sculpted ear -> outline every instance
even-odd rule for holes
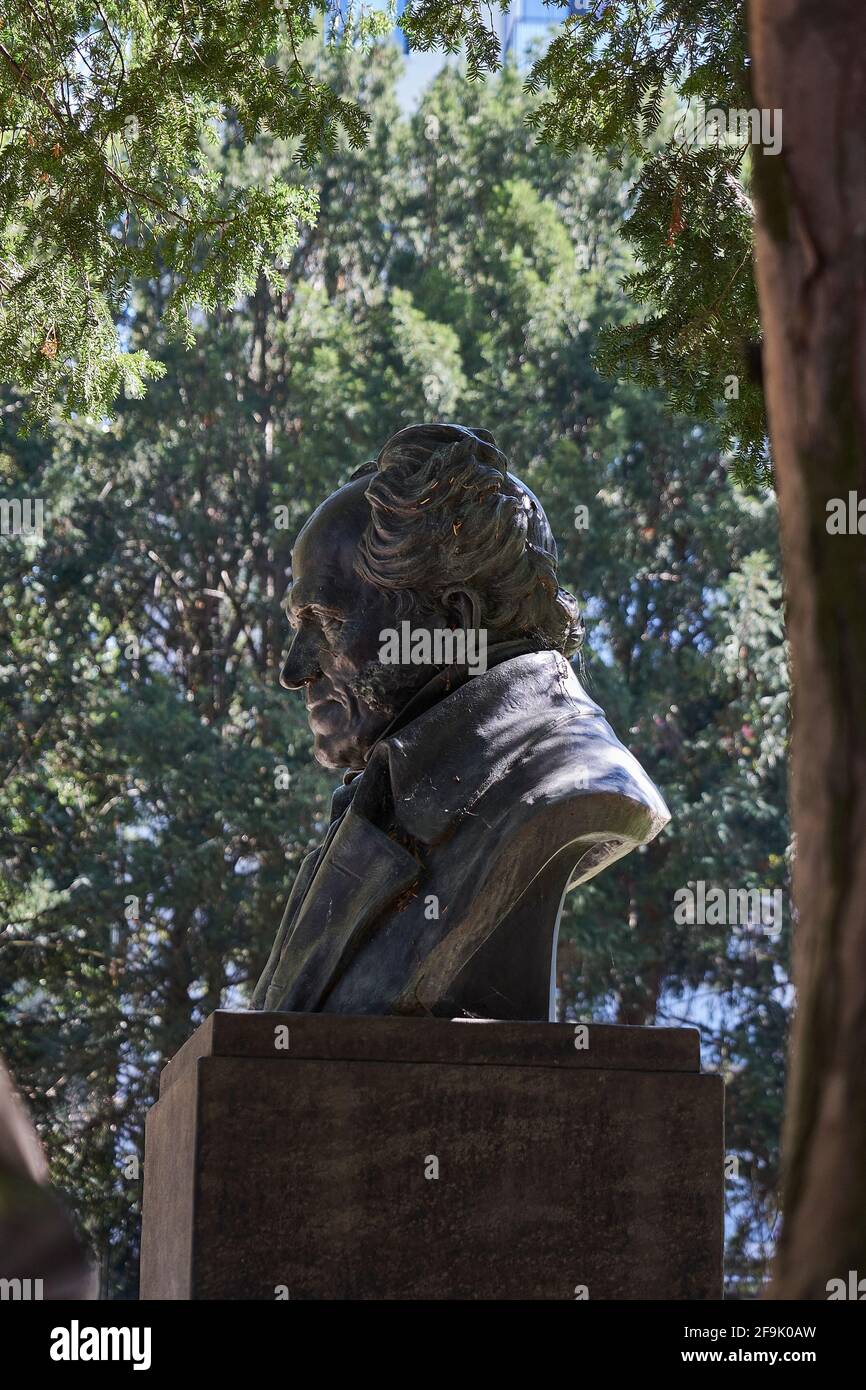
[[[448,620],[456,627],[479,630],[481,626],[482,610],[481,599],[476,590],[459,587],[454,587],[443,592],[441,602]]]

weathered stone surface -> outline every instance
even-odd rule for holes
[[[176,1077],[186,1072],[194,1059],[202,1056],[275,1057],[275,1029],[289,1027],[289,1052],[294,1059],[490,1063],[646,1070],[698,1071],[700,1067],[699,1033],[691,1028],[640,1028],[593,1024],[590,1029],[591,1047],[575,1047],[575,1025],[487,1020],[404,1019],[387,1017],[270,1013],[219,1010],[213,1013],[162,1070],[159,1094],[164,1095]]]
[[[723,1158],[721,1077],[700,1074],[696,1031],[590,1026],[585,1040],[571,1025],[497,1023],[315,1015],[216,1013],[165,1069],[161,1098],[147,1119],[141,1292],[144,1299],[273,1299],[285,1294],[294,1299],[573,1299],[582,1285],[591,1299],[701,1299],[721,1297]]]

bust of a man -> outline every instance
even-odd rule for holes
[[[657,835],[670,817],[658,791],[582,687],[568,659],[579,647],[583,630],[575,599],[558,585],[556,548],[546,516],[532,492],[512,475],[490,432],[437,423],[406,427],[390,438],[377,458],[319,506],[296,539],[286,610],[294,635],[280,679],[287,690],[303,691],[319,763],[345,771],[324,843],[304,859],[252,1004],[264,1010],[539,1019],[550,1018],[558,920],[565,892]]]

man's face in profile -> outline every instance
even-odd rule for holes
[[[416,666],[382,665],[379,656],[382,630],[398,625],[396,596],[382,593],[356,574],[354,567],[358,546],[371,515],[364,494],[369,480],[361,477],[342,488],[319,507],[298,535],[292,554],[293,579],[283,607],[295,634],[281,672],[281,685],[290,690],[303,688],[317,761],[326,767],[362,769],[369,749],[414,692],[424,683],[431,673]]]

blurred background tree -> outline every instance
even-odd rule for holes
[[[115,328],[136,280],[171,265],[162,303],[165,322],[190,340],[189,317],[250,291],[258,274],[273,276],[317,213],[316,185],[299,179],[297,166],[310,168],[342,138],[358,150],[368,141],[375,120],[362,91],[350,90],[311,61],[306,41],[364,48],[389,33],[396,19],[397,0],[122,0],[29,0],[3,16],[0,52],[0,377],[28,390],[29,419],[46,423],[55,402],[66,412],[107,413],[121,391],[139,394],[162,367],[142,343],[134,349]],[[717,423],[737,476],[755,482],[768,476],[765,415],[758,369],[760,327],[751,261],[750,142],[689,130],[687,103],[727,109],[750,106],[746,0],[711,8],[695,0],[547,0],[555,35],[533,66],[529,83],[543,98],[524,111],[550,147],[633,161],[620,230],[642,259],[630,267],[629,292],[647,311],[640,321],[606,323],[598,348],[606,370],[664,390],[672,406]],[[481,7],[472,0],[413,0],[400,7],[401,36],[413,51],[462,52],[470,82],[498,68],[502,55],[495,11],[507,11],[509,0]],[[205,152],[229,119],[245,143],[272,136],[294,139],[297,164],[286,162],[255,183],[231,183]],[[735,394],[723,389],[732,372],[739,377]]]
[[[536,105],[511,67],[482,87],[447,69],[409,117],[396,104],[397,53],[388,47],[322,60],[329,89],[370,113],[364,152],[342,136],[308,173],[321,205],[317,224],[302,226],[280,276],[259,279],[233,306],[195,314],[189,352],[167,330],[173,268],[138,281],[120,331],[164,369],[143,399],[121,400],[115,420],[57,420],[48,439],[16,433],[28,401],[11,390],[2,398],[2,488],[46,499],[45,538],[2,539],[0,698],[3,702],[0,983],[7,1002],[0,1045],[37,1114],[53,1165],[100,1260],[104,1297],[135,1297],[143,1118],[164,1061],[215,1006],[243,1006],[267,952],[299,858],[323,831],[333,778],[313,765],[302,707],[276,685],[287,634],[280,611],[293,537],[310,508],[404,423],[449,417],[494,429],[514,468],[543,498],[560,544],[563,580],[582,597],[589,625],[584,677],[618,731],[663,788],[675,818],[668,834],[569,900],[559,955],[560,1016],[636,1023],[692,1020],[701,1026],[707,1063],[725,1071],[729,1098],[729,1287],[746,1296],[761,1285],[774,1224],[788,988],[788,913],[781,938],[674,924],[674,891],[694,880],[770,889],[787,885],[784,749],[787,701],[774,500],[732,489],[719,440],[707,425],[668,412],[660,396],[599,377],[591,362],[601,325],[631,322],[636,312],[617,286],[632,265],[618,233],[631,174],[586,152],[538,146],[527,120]],[[226,199],[296,173],[296,142],[264,135],[251,146],[232,124],[209,155]]]

